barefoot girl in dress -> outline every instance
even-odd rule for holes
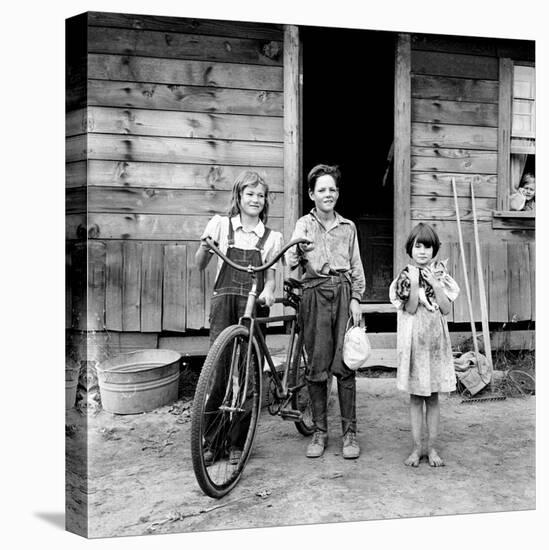
[[[410,393],[410,413],[413,449],[405,464],[409,466],[417,467],[422,456],[426,455],[431,466],[436,467],[445,465],[436,448],[436,440],[438,433],[440,410],[438,393],[456,390],[456,380],[449,332],[445,316],[451,311],[451,303],[459,295],[459,287],[446,270],[444,262],[433,262],[441,245],[434,229],[429,224],[420,223],[412,229],[406,244],[406,252],[413,262],[404,268],[390,286],[390,299],[397,309],[397,388]],[[422,447],[422,437],[424,413],[424,404],[427,429],[427,442],[426,453]]]

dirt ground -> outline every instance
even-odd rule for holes
[[[396,391],[393,378],[376,378],[357,378],[357,412],[361,457],[354,462],[342,459],[337,394],[334,386],[330,400],[330,441],[324,456],[313,461],[303,455],[308,440],[299,434],[292,423],[271,416],[263,408],[252,456],[238,486],[222,500],[211,499],[202,493],[195,480],[191,464],[189,439],[190,425],[188,398],[149,413],[137,415],[113,415],[104,411],[88,419],[89,486],[88,490],[89,536],[93,538],[288,525],[535,509],[535,396],[463,404],[459,394],[441,398],[440,452],[447,462],[444,468],[431,468],[425,461],[417,468],[405,467],[403,461],[411,447],[407,396]],[[73,409],[67,414],[67,505],[71,510],[84,500],[84,489],[73,474],[82,464],[70,454],[82,444],[85,434],[79,413]],[[67,524],[70,530],[71,521],[68,513]]]

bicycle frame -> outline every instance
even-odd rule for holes
[[[248,328],[250,336],[246,353],[246,373],[244,390],[241,394],[242,403],[234,404],[230,407],[224,406],[224,410],[240,411],[247,392],[247,384],[249,379],[251,358],[255,339],[259,346],[262,355],[261,359],[266,359],[276,390],[277,398],[284,399],[291,396],[291,392],[288,386],[288,374],[290,369],[291,361],[294,356],[298,322],[297,317],[297,309],[295,314],[255,318],[255,308],[257,300],[257,272],[262,271],[274,264],[287,249],[301,242],[308,243],[308,239],[299,239],[287,244],[275,259],[268,264],[258,267],[252,266],[244,267],[236,264],[227,258],[210,239],[207,239],[214,252],[233,267],[239,270],[249,272],[252,278],[252,286],[249,292],[243,316],[239,320],[239,324]],[[275,367],[263,334],[258,325],[264,325],[271,322],[291,322],[290,340],[287,354],[285,367],[281,378]],[[276,298],[275,303],[281,303],[296,309],[296,305],[283,298]],[[233,359],[228,377],[233,380],[239,380],[233,371],[236,363]],[[228,395],[230,389],[227,388],[224,403]],[[233,354],[237,353],[235,348]]]

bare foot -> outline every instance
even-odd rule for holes
[[[440,467],[445,465],[443,459],[440,457],[435,449],[431,449],[428,454],[428,457],[429,465],[433,467]]]
[[[407,466],[418,467],[420,460],[420,452],[417,450],[413,450],[409,457],[403,463]]]

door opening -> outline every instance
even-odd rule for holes
[[[303,181],[303,208],[306,213],[313,207],[308,195],[306,174],[317,163],[338,164],[342,174],[341,193],[336,210],[356,223],[366,280],[365,302],[388,302],[388,289],[393,273],[393,178],[392,161],[395,34],[389,32],[315,27],[300,27],[303,57],[303,125],[302,129]]]

